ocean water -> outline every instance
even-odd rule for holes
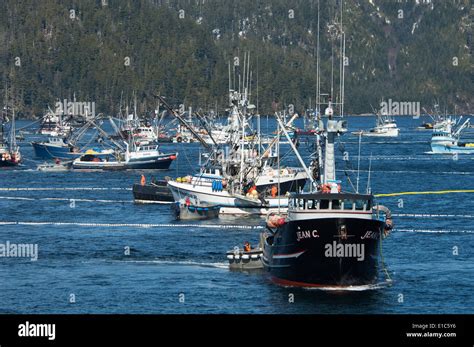
[[[142,171],[45,173],[34,170],[41,161],[34,159],[29,141],[39,137],[31,134],[20,144],[25,161],[20,168],[0,169],[0,243],[32,243],[38,245],[38,261],[21,258],[0,258],[0,313],[283,313],[349,313],[362,314],[387,313],[474,313],[474,195],[470,193],[455,193],[435,195],[409,195],[378,198],[379,202],[389,207],[394,215],[395,230],[383,243],[384,262],[392,281],[391,285],[377,290],[334,292],[279,287],[271,283],[264,272],[248,273],[229,271],[225,255],[227,250],[248,240],[256,245],[264,224],[264,219],[253,217],[228,217],[202,222],[174,221],[168,205],[134,205],[130,186],[139,180]],[[360,153],[359,190],[366,190],[369,169],[371,165],[370,183],[373,193],[474,189],[474,155],[457,157],[428,154],[430,132],[415,129],[425,119],[397,118],[402,135],[394,139],[363,138]],[[338,152],[338,175],[344,182],[344,189],[350,190],[343,169],[357,185],[358,137],[349,133],[341,137]],[[164,144],[161,149],[178,149],[179,158],[169,171],[146,173],[147,177],[181,176],[195,171],[199,149],[198,144]],[[349,131],[373,127],[374,117],[349,117]],[[288,153],[283,160],[288,164],[298,165],[288,146],[283,144],[281,152]],[[301,139],[300,150],[305,159],[309,156],[310,144]],[[274,120],[262,118],[262,128],[269,131],[275,128]],[[344,152],[348,152],[351,168],[341,160]],[[19,128],[28,122],[20,122]]]

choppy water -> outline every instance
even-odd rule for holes
[[[388,206],[395,215],[396,229],[383,245],[383,255],[393,281],[392,286],[374,291],[339,293],[283,288],[273,285],[263,273],[244,273],[228,271],[225,251],[247,240],[257,243],[263,220],[256,218],[227,218],[199,223],[177,222],[173,220],[168,206],[132,204],[131,183],[138,181],[141,172],[74,173],[42,173],[34,170],[40,162],[32,160],[32,147],[25,141],[21,145],[25,162],[21,168],[0,170],[0,222],[0,243],[38,243],[39,258],[35,263],[28,259],[0,258],[0,313],[435,313],[474,313],[474,194],[420,195],[380,198],[379,202]],[[430,132],[414,129],[424,119],[400,118],[401,136],[395,139],[363,139],[361,153],[360,187],[366,186],[370,157],[372,157],[371,187],[374,193],[462,189],[474,189],[474,156],[460,156],[454,161],[452,157],[426,154],[429,150]],[[177,148],[180,152],[179,159],[168,172],[156,172],[157,177],[182,175],[192,172],[200,149],[197,145],[166,145],[162,149]],[[349,152],[353,170],[357,170],[358,138],[347,133],[342,139],[345,149]],[[349,131],[372,127],[375,119],[366,117],[349,117]],[[339,179],[344,177],[342,155],[339,151]],[[302,141],[300,148],[303,155],[308,156],[307,145]],[[286,156],[288,164],[297,164],[293,155]],[[352,171],[352,180],[356,185],[356,173]],[[75,294],[75,303],[70,302],[71,294]],[[126,246],[130,248],[130,255],[125,255]],[[268,125],[263,118],[261,127]]]

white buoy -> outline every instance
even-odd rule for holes
[[[242,259],[249,259],[249,255],[245,254],[243,256],[242,254]]]

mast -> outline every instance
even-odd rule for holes
[[[320,181],[324,184],[332,183],[336,180],[335,157],[335,140],[336,136],[347,131],[345,121],[335,120],[333,118],[334,114],[333,103],[332,99],[334,94],[334,69],[334,42],[331,49],[331,91],[328,100],[328,105],[324,113],[327,119],[325,128],[322,121],[320,119],[319,126],[320,130],[324,132],[321,133],[321,138],[324,142],[324,153],[318,140],[318,146],[317,144],[319,158],[323,157],[323,173]],[[339,81],[339,104],[336,99],[335,106],[340,105],[339,108],[340,116],[343,116],[344,82],[344,55],[343,51],[345,50],[344,35],[342,25],[342,20],[343,4],[341,0],[340,19],[340,25],[341,37],[340,48],[341,50],[340,55],[339,72],[340,76]],[[317,100],[320,101],[320,93],[318,93]],[[318,74],[318,81],[319,79],[319,72]]]
[[[329,101],[329,104],[325,111],[325,115],[328,116],[327,127],[326,131],[327,135],[325,141],[325,151],[324,170],[324,174],[325,184],[336,179],[335,172],[334,144],[335,140],[334,121],[332,120],[333,112],[334,112],[332,106],[331,101]]]
[[[16,143],[15,128],[15,110],[16,109],[12,108],[12,118],[10,132],[10,142],[9,140],[10,146],[10,150],[12,151],[16,151],[17,147]]]
[[[317,61],[316,68],[317,77],[316,94],[316,104],[315,108],[317,117],[319,117],[320,113],[319,107],[320,101],[320,67],[319,62],[320,56],[319,58],[320,44],[320,4],[319,0],[318,0],[317,9],[318,13],[317,18],[317,50],[316,57]]]

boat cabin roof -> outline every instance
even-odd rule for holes
[[[294,193],[290,195],[290,198],[305,199],[316,199],[320,200],[322,199],[331,200],[341,199],[364,200],[373,200],[373,195],[369,194],[362,194],[345,192],[337,193],[330,193],[315,192],[311,193]]]

